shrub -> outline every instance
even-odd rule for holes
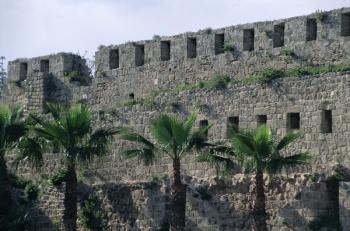
[[[183,82],[183,83],[179,85],[175,88],[175,92],[178,92],[188,90],[198,89],[200,85],[197,83],[193,83]],[[204,82],[200,83],[203,84],[203,83]]]
[[[38,196],[39,192],[39,190],[38,186],[31,182],[32,183],[27,184],[24,190],[25,194],[25,197],[28,199],[26,200],[32,201],[36,200]]]
[[[72,71],[68,73],[65,73],[65,77],[66,76],[71,80],[69,81],[82,82],[84,81],[80,72],[81,71]]]
[[[206,34],[211,34],[213,30],[211,29],[213,28],[207,27],[209,28],[205,28],[204,30]]]
[[[315,173],[310,176],[310,180],[315,183],[316,182],[319,180],[320,176],[320,174],[319,173]]]
[[[30,183],[30,181],[18,176],[13,174],[11,174],[9,175],[10,181],[10,183],[12,187],[21,189],[25,189],[26,185]]]
[[[324,12],[320,10],[316,10],[315,15],[315,19],[316,17],[317,22],[321,23],[324,22],[327,17],[327,14]]]
[[[286,76],[287,76],[294,77],[292,76],[298,77],[308,75],[310,75],[310,70],[307,69],[309,68],[301,67],[295,67],[297,68],[293,68],[289,70],[287,70]]]
[[[342,229],[341,224],[339,218],[336,218],[334,215],[330,214],[326,214],[328,215],[323,215],[319,216],[308,222],[308,226],[310,230],[315,231],[321,230],[323,228],[328,228],[325,230],[330,230],[341,231]]]
[[[79,219],[84,227],[92,230],[101,231],[105,230],[105,226],[106,226],[103,220],[104,216],[104,212],[101,206],[100,202],[98,198],[95,194],[90,194],[88,198],[87,199],[83,201],[81,209],[79,216]]]
[[[295,51],[294,53],[293,49],[289,48],[286,48],[282,50],[281,53],[282,54],[286,56],[288,56],[292,57],[296,56]]]
[[[51,180],[50,180],[53,186],[57,187],[61,185],[66,179],[67,175],[67,171],[64,169],[59,169],[51,178]]]
[[[226,52],[233,52],[234,50],[234,46],[230,44],[226,43],[225,43],[223,47],[223,51]]]
[[[160,40],[161,38],[161,36],[154,34],[156,35],[153,35],[152,39],[155,40]]]
[[[208,190],[208,186],[206,185],[200,185],[196,187],[195,192],[193,195],[195,197],[200,197],[200,199],[205,200],[209,200],[213,197],[209,194]]]
[[[226,75],[217,75],[215,76],[207,82],[206,86],[204,85],[206,87],[209,89],[222,89],[226,88],[229,83],[230,83],[231,79]]]
[[[260,74],[260,81],[265,83],[270,81],[274,79],[281,78],[285,76],[285,72],[284,71],[280,69],[270,68],[265,68]]]

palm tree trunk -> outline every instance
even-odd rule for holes
[[[8,229],[9,227],[10,218],[11,212],[11,205],[12,201],[11,194],[10,183],[8,174],[7,170],[6,161],[3,154],[0,154],[0,227],[4,228],[4,230]]]
[[[264,187],[263,172],[262,170],[258,170],[255,177],[256,189],[256,199],[253,212],[254,220],[254,230],[259,231],[267,231],[267,225],[266,220],[267,216],[266,209],[266,199],[264,191]]]
[[[182,184],[181,180],[180,161],[181,160],[175,159],[173,162],[173,182],[171,186],[171,205],[170,230],[173,231],[184,231],[185,227],[185,220],[186,214],[185,216],[186,204],[186,185]]]
[[[75,166],[75,162],[73,161],[67,161],[67,170],[66,185],[64,202],[64,206],[65,210],[64,213],[63,220],[65,231],[76,231],[77,209],[77,179]]]

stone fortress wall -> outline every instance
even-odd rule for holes
[[[27,111],[42,111],[46,102],[66,103],[85,102],[93,108],[96,126],[124,125],[132,127],[138,132],[149,135],[148,123],[161,112],[173,112],[184,114],[194,111],[198,112],[198,126],[205,121],[215,124],[209,131],[209,140],[225,140],[227,125],[237,122],[240,128],[253,128],[265,122],[279,135],[283,135],[290,129],[299,129],[305,136],[289,151],[309,151],[314,157],[311,167],[300,168],[297,174],[287,176],[287,183],[272,184],[269,209],[271,215],[269,223],[274,230],[307,230],[307,221],[334,208],[334,199],[329,195],[330,188],[337,187],[340,199],[336,198],[345,231],[350,228],[349,183],[341,182],[340,187],[321,180],[311,181],[312,174],[319,173],[329,177],[335,162],[350,168],[349,154],[350,94],[350,73],[330,73],[322,75],[274,80],[272,84],[244,83],[231,84],[225,89],[202,89],[178,92],[171,91],[181,84],[208,80],[216,75],[227,75],[234,79],[240,79],[269,67],[286,69],[302,65],[350,64],[350,7],[323,13],[274,21],[253,23],[217,29],[207,29],[194,33],[190,32],[170,37],[156,37],[152,40],[107,46],[100,46],[95,57],[96,73],[93,79],[80,56],[65,53],[29,59],[18,59],[9,63],[9,83],[4,101],[25,105]],[[131,211],[115,211],[125,201],[118,199],[117,189],[112,196],[109,190],[96,189],[105,204],[112,230],[159,230],[166,216],[166,182],[161,183],[160,188],[131,186],[130,180],[137,182],[170,173],[170,161],[162,159],[151,167],[145,167],[135,161],[124,161],[118,153],[124,144],[116,139],[113,145],[113,152],[102,160],[92,163],[84,172],[87,182],[95,187],[109,187],[128,189],[126,201],[134,205]],[[188,156],[183,162],[184,180],[190,185],[188,195],[188,230],[249,230],[250,221],[248,214],[252,187],[244,176],[236,175],[228,182],[218,184],[214,169],[195,161],[195,156]],[[60,202],[47,196],[42,202],[41,209],[45,215],[51,217],[60,211]],[[213,198],[207,202],[192,196],[199,183],[208,185]],[[60,160],[48,153],[43,172],[49,174],[59,166]],[[130,99],[139,100],[152,99],[151,103],[141,103],[134,105],[125,105]],[[19,170],[24,174],[31,174],[30,169],[23,165]],[[286,49],[292,50],[294,55],[286,55]],[[50,188],[50,195],[60,193]],[[78,72],[79,81],[71,77]],[[154,91],[163,92],[153,97]],[[142,202],[146,197],[150,204]],[[156,200],[165,202],[157,204]],[[48,198],[54,201],[49,203]]]

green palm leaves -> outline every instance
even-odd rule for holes
[[[36,125],[30,126],[31,130],[31,134],[21,143],[20,147],[22,151],[22,158],[33,158],[41,156],[44,151],[48,151],[63,152],[68,160],[74,160],[86,161],[90,160],[95,156],[100,156],[107,153],[112,136],[120,132],[120,128],[101,128],[93,131],[92,126],[91,111],[87,106],[79,104],[68,108],[63,106],[48,104],[48,108],[49,116],[42,116],[30,115]]]
[[[198,157],[198,161],[202,162],[206,162],[217,168],[218,171],[229,172],[234,167],[238,167],[233,162],[238,162],[248,174],[259,170],[264,171],[269,174],[274,174],[284,169],[290,169],[300,165],[304,165],[308,164],[311,158],[308,153],[300,153],[289,156],[284,156],[282,151],[295,141],[300,138],[301,134],[297,132],[289,132],[279,141],[274,137],[270,128],[264,125],[254,130],[237,130],[229,133],[229,140],[232,146],[217,145],[212,147],[209,152],[203,153]]]
[[[21,137],[25,134],[26,130],[26,122],[23,118],[23,109],[19,107],[13,107],[3,106],[4,105],[0,106],[0,151],[1,155],[5,154],[6,150],[14,148],[18,143]]]
[[[298,165],[304,165],[308,164],[311,157],[306,153],[300,153],[289,156],[283,156],[281,152],[300,137],[300,133],[292,132],[288,133],[279,141],[274,137],[270,128],[264,125],[253,131],[241,131],[232,136],[232,144],[235,151],[236,157],[247,172],[253,172],[251,171],[261,170],[271,174],[277,173],[283,169],[287,169],[295,167]]]
[[[121,134],[121,139],[138,143],[140,145],[136,148],[123,151],[123,153],[127,158],[137,157],[143,160],[145,164],[150,164],[158,157],[160,153],[167,155],[174,160],[180,160],[184,155],[192,150],[199,150],[209,145],[206,141],[205,133],[209,128],[209,126],[195,130],[193,128],[196,118],[196,114],[193,113],[183,120],[177,116],[171,116],[166,114],[162,114],[151,122],[150,131],[155,141],[155,143],[136,133],[125,132]]]

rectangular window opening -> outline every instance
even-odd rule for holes
[[[284,46],[284,36],[285,24],[283,23],[275,25],[274,26],[273,47],[276,48],[276,47],[280,47]]]
[[[321,132],[324,133],[332,133],[332,111],[330,110],[324,110],[322,111],[321,120]]]
[[[293,130],[300,129],[300,114],[298,113],[288,113],[287,116],[287,130]]]
[[[306,27],[307,25],[306,32],[306,39],[307,41],[311,41],[316,40],[317,36],[317,23],[316,19],[310,18],[311,19],[307,19],[307,23]]]
[[[166,61],[170,60],[170,41],[161,41],[161,61]]]
[[[25,80],[27,78],[28,72],[28,63],[24,62],[22,62],[21,64],[20,62],[20,67],[19,76],[21,81]]]
[[[40,71],[46,73],[50,72],[49,71],[49,60],[47,59],[43,60],[41,60],[40,63]]]
[[[243,50],[246,51],[253,51],[254,49],[254,29],[245,29],[243,32]]]
[[[119,50],[117,49],[111,49],[109,52],[109,66],[111,70],[114,69],[115,69],[119,68]]]
[[[231,133],[234,132],[238,131],[239,125],[239,117],[237,116],[231,116],[233,117],[228,117],[227,124],[227,137],[229,138]]]
[[[200,128],[204,128],[208,126],[209,125],[208,120],[200,120],[199,122],[199,126]],[[205,136],[207,139],[208,135],[208,131],[205,132]]]
[[[224,33],[219,33],[221,34],[215,34],[215,55],[222,54],[224,51]]]
[[[267,123],[267,115],[258,115],[256,116],[257,124],[258,127]]]
[[[350,12],[342,14],[341,19],[341,36],[350,36]]]
[[[193,58],[197,57],[197,42],[196,38],[187,38],[187,57],[189,58]]]
[[[136,66],[140,66],[144,65],[144,55],[145,57],[144,49],[144,45],[135,45],[135,64]]]

